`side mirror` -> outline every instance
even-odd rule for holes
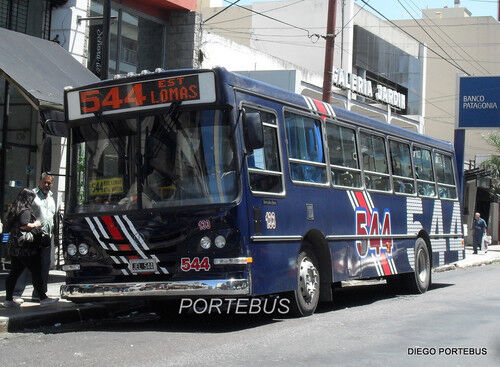
[[[51,170],[52,154],[52,141],[50,137],[45,137],[43,141],[42,148],[41,173],[42,172],[50,172]]]
[[[245,144],[247,151],[252,151],[256,149],[262,148],[264,145],[264,141],[263,126],[261,118],[260,113],[256,112],[248,112],[243,111],[242,120],[243,118],[243,125]]]

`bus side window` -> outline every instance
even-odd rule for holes
[[[415,173],[417,180],[417,191],[420,196],[432,197],[436,197],[435,183],[433,170],[432,167],[431,154],[430,150],[418,147],[413,147],[413,153],[415,169]]]
[[[245,111],[250,112],[259,112],[263,123],[264,137],[264,147],[254,150],[247,155],[247,160],[250,185],[251,192],[265,193],[282,194],[284,189],[282,168],[280,162],[278,144],[278,127],[276,123],[276,117],[273,113],[262,111],[244,105]]]
[[[415,183],[413,178],[413,174],[411,160],[410,148],[409,144],[396,141],[390,140],[390,152],[394,189],[395,193],[410,194],[415,194]]]
[[[360,135],[361,143],[361,148],[363,167],[365,174],[365,184],[367,189],[381,191],[391,191],[390,178],[387,160],[385,139],[380,136],[370,134],[362,131]]]
[[[361,176],[361,171],[359,167],[357,149],[356,134],[355,130],[327,122],[326,127],[332,178],[333,185],[337,186],[352,187],[362,187]]]
[[[290,173],[292,181],[296,181],[312,183],[327,183],[326,166],[322,139],[321,126],[321,122],[313,118],[293,113],[287,111],[285,114],[285,120],[287,132],[288,144],[288,151],[290,166]]]
[[[457,194],[454,177],[453,170],[452,160],[450,156],[435,152],[434,155],[434,166],[436,171],[436,175],[438,186],[438,193],[440,198],[455,199],[457,196]]]

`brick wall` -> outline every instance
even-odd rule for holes
[[[200,64],[198,58],[201,42],[200,19],[200,14],[196,12],[178,11],[172,11],[168,21],[166,43],[166,69],[191,68],[199,68]]]

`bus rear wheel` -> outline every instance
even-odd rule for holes
[[[291,304],[291,310],[294,315],[299,317],[312,315],[316,309],[319,301],[320,289],[320,276],[318,262],[312,251],[305,249],[299,253],[297,260],[297,287],[290,298]]]
[[[428,289],[431,283],[431,268],[430,255],[425,240],[422,238],[418,238],[415,245],[415,254],[414,273],[407,274],[407,287],[410,292],[418,294],[421,293],[425,293]]]

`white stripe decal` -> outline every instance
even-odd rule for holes
[[[110,239],[109,235],[107,233],[101,223],[98,217],[93,217],[94,220],[98,227],[101,232],[102,236],[106,239]],[[110,242],[108,242],[108,243],[112,250],[117,251],[119,251],[117,247],[114,244]],[[128,264],[128,258],[127,260],[124,256],[120,256],[119,258],[123,263],[124,264]]]
[[[352,191],[348,191],[348,192],[350,195],[354,204],[354,209],[358,208],[360,206],[356,196],[354,192]]]
[[[122,230],[126,237],[129,241],[130,243],[137,252],[143,259],[147,259],[148,258],[142,251],[129,233],[121,220],[118,215],[114,215],[115,219],[119,226]]]
[[[306,96],[303,96],[304,101],[306,102],[307,108],[311,109],[309,108],[311,108],[308,100]]]
[[[98,234],[96,229],[92,221],[89,217],[85,217],[85,219],[87,222],[97,241],[101,246],[105,250],[107,250],[107,247],[105,243],[100,240],[100,235]],[[114,256],[110,256],[110,257],[116,264],[120,264],[120,261]],[[125,269],[121,269],[122,273],[125,275],[127,275],[127,271]]]
[[[357,209],[356,208],[355,204],[351,195],[351,192],[349,191],[347,191],[348,197],[351,203],[353,210]]]
[[[375,267],[378,275],[381,276],[383,275],[383,271],[381,265],[378,260],[373,253],[371,255],[372,259],[375,264]]]
[[[133,238],[128,231],[126,227],[119,217],[120,216],[115,216],[115,218],[120,227],[132,246],[133,246],[136,251],[140,254],[143,259],[149,259],[149,258],[141,249]],[[158,264],[158,259],[154,259],[153,257],[154,255],[150,257],[153,258]],[[159,272],[155,270],[155,274],[159,274]]]
[[[126,215],[124,215],[123,218],[126,221],[130,228],[134,236],[139,242],[145,250],[149,250],[149,248],[145,242],[142,237],[137,231],[135,227]],[[159,267],[160,269],[164,274],[169,274],[168,270],[164,267]],[[157,261],[158,264],[159,260],[156,255],[152,254],[151,253],[151,257]]]
[[[330,104],[326,103],[325,102],[325,106],[329,112],[329,113],[331,117],[335,117],[335,113],[333,108]]]
[[[313,103],[311,99],[309,97],[305,96],[304,97],[304,98],[308,107],[310,110],[314,110]]]
[[[394,260],[392,257],[391,259],[387,259],[392,274],[397,274],[397,271],[395,265]]]
[[[367,203],[368,208],[370,211],[371,214],[373,211],[374,205],[371,199],[371,197],[369,193],[365,191],[363,191],[363,195],[366,203]]]

